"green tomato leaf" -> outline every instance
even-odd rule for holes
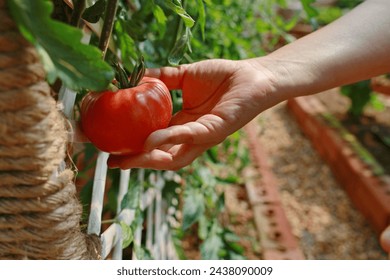
[[[120,19],[118,20],[117,20],[114,26],[114,31],[116,35],[114,39],[117,45],[121,52],[122,61],[125,68],[129,70],[133,69],[133,68],[136,63],[135,63],[138,59],[137,49],[135,41],[130,37],[127,31],[126,27],[126,23],[124,20]]]
[[[229,184],[236,184],[240,182],[240,178],[232,174],[226,177],[222,177],[218,176],[215,177],[218,183]]]
[[[309,18],[312,18],[318,15],[319,13],[316,9],[311,6],[316,0],[300,0],[303,8],[305,12]]]
[[[137,207],[135,211],[135,214],[134,219],[130,225],[134,233],[135,232],[136,232],[138,228],[142,228],[143,220],[144,222],[144,217],[143,212],[140,207]]]
[[[82,33],[79,29],[52,19],[50,16],[53,10],[53,4],[49,1],[37,1],[9,0],[8,3],[13,17],[17,23],[22,34],[32,43],[37,47],[48,75],[48,81],[52,83],[58,76],[66,86],[77,91],[83,88],[97,91],[105,89],[114,77],[114,72],[110,66],[102,60],[102,55],[100,50],[94,46],[86,45],[81,43]]]
[[[132,243],[134,238],[133,231],[131,227],[125,223],[121,221],[120,224],[122,231],[122,248],[126,248],[127,247]]]
[[[206,216],[202,215],[201,215],[199,219],[198,230],[198,235],[201,240],[205,240],[207,238],[209,226],[210,222]]]
[[[228,259],[231,260],[246,260],[246,259],[242,254],[238,254],[233,251],[229,251],[228,255]]]
[[[354,117],[358,117],[362,115],[366,106],[369,104],[371,98],[372,90],[371,92],[370,81],[368,80],[364,80],[366,81],[362,81],[352,84],[341,87],[341,93],[346,96],[351,100],[351,104],[349,110],[349,111]]]
[[[121,209],[135,209],[139,207],[140,199],[141,199],[142,185],[138,182],[140,181],[130,181],[129,186],[128,192],[126,193],[121,202]]]
[[[142,246],[141,246],[134,244],[134,253],[135,253],[138,260],[153,260],[153,258],[150,252],[146,247]]]
[[[200,189],[196,188],[187,187],[184,192],[184,196],[183,217],[183,223],[182,227],[184,231],[185,230],[187,229],[192,225],[199,220],[204,213],[204,198],[203,194]]]
[[[193,26],[195,22],[192,18],[186,11],[183,7],[181,1],[182,0],[170,0],[172,1],[167,1],[166,4],[169,8],[182,18],[186,27],[189,28],[193,27]]]
[[[106,0],[97,0],[96,3],[89,7],[85,9],[85,10],[82,15],[82,18],[87,21],[93,23],[94,23],[98,22],[100,18],[101,18],[105,11],[106,5]]]
[[[159,31],[161,37],[165,34],[166,30],[166,26],[167,18],[163,10],[160,6],[156,5],[155,5],[153,9],[153,14],[156,19],[158,27],[158,31]]]
[[[176,42],[168,57],[168,61],[171,65],[178,66],[180,62],[187,50],[191,51],[191,50],[190,42],[192,35],[191,31],[189,27],[185,28],[183,33]]]
[[[198,15],[198,20],[200,27],[202,38],[204,41],[205,39],[205,32],[206,18],[206,14],[204,5],[203,0],[197,0],[197,6],[199,17]]]
[[[222,229],[219,227],[218,223],[214,220],[212,225],[208,236],[204,241],[200,247],[200,248],[202,259],[212,260],[216,260],[220,259],[220,255],[223,253],[224,249],[224,243],[221,234]]]
[[[378,98],[378,94],[377,94],[373,92],[372,91],[369,103],[374,109],[378,111],[382,111],[385,110],[386,106],[385,105],[382,101],[382,100]]]
[[[214,188],[217,182],[217,181],[214,175],[209,168],[203,166],[199,166],[196,171],[196,175],[199,176],[199,179],[202,185],[205,186],[210,186]]]
[[[221,193],[218,197],[216,204],[216,208],[218,213],[220,213],[224,210],[225,206],[225,193]]]
[[[203,242],[200,248],[202,259],[211,260],[216,260],[220,259],[219,254],[221,253],[219,252],[223,250],[223,242],[220,236],[218,235],[211,235]]]
[[[217,146],[215,146],[211,148],[206,151],[206,154],[210,160],[214,163],[219,163],[218,154],[218,150]]]

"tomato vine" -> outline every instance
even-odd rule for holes
[[[208,58],[242,59],[262,55],[278,47],[281,43],[293,40],[289,32],[304,17],[299,12],[288,18],[281,16],[280,9],[287,9],[287,0],[198,0],[194,1],[176,0],[130,0],[72,0],[34,1],[8,0],[9,7],[22,33],[38,49],[47,73],[47,79],[51,83],[58,79],[66,86],[79,92],[74,117],[78,116],[78,105],[83,95],[88,91],[101,91],[107,89],[115,77],[122,89],[137,85],[142,78],[145,67],[156,67],[192,62]],[[180,226],[175,229],[177,242],[195,227],[202,244],[199,249],[204,259],[232,259],[243,258],[243,249],[237,245],[237,239],[219,217],[224,210],[224,196],[218,186],[224,183],[238,183],[242,180],[240,173],[249,162],[248,152],[240,146],[240,133],[236,133],[218,147],[209,150],[192,165],[176,173],[164,172],[160,174],[165,180],[164,197],[169,205],[177,209],[176,218]],[[141,189],[151,187],[149,180],[139,182],[137,173],[133,171],[128,192],[121,204],[123,208],[137,209],[136,221],[130,228],[122,225],[127,237],[124,245],[130,245],[135,228],[141,226],[144,214],[139,207],[139,194]],[[97,151],[91,144],[85,144],[83,151],[73,157],[75,161],[83,163],[85,167],[78,176],[88,178],[79,194],[84,205],[88,205],[92,185],[89,171],[94,165],[94,157]],[[105,214],[115,216],[117,206],[116,197],[119,174],[117,170],[109,170],[109,177],[113,186],[109,191]],[[313,24],[321,14],[311,6],[313,0],[301,0],[306,15]],[[180,110],[182,100],[181,91],[171,91],[174,111]],[[81,43],[82,34],[81,27],[87,27],[92,31],[90,45]],[[144,247],[135,248],[139,255],[150,256]],[[147,179],[157,175],[155,171],[144,170]],[[217,175],[222,168],[229,174]],[[56,8],[53,15],[53,2]],[[54,16],[64,22],[53,19]]]

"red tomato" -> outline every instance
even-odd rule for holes
[[[144,77],[137,87],[122,89],[115,92],[110,91],[96,92],[89,92],[83,99],[81,105],[81,123],[82,129],[86,136],[95,146],[101,150],[112,154],[121,155],[134,154],[142,152],[146,138],[153,132],[159,129],[166,128],[169,124],[172,114],[172,103],[169,91],[163,82],[157,79],[148,77]]]

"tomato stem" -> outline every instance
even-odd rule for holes
[[[142,55],[139,64],[135,66],[132,73],[131,74],[130,83],[130,87],[136,87],[142,79],[145,73],[145,65],[143,56]]]
[[[126,88],[130,87],[130,83],[128,79],[128,76],[126,72],[121,66],[118,62],[114,63],[114,66],[116,70],[115,73],[116,71],[115,77],[119,83],[119,88]]]
[[[104,60],[104,58],[108,47],[108,43],[113,29],[114,21],[117,9],[118,4],[118,0],[108,0],[106,7],[105,17],[100,39],[99,42],[99,49],[102,50],[102,56]]]
[[[111,83],[108,85],[108,90],[112,91],[113,92],[117,92],[118,91],[118,87]]]
[[[130,76],[130,80],[129,81],[128,74],[126,71],[118,62],[114,62],[113,65],[116,71],[115,77],[118,82],[119,85],[118,85],[120,89],[135,87],[139,84],[143,77],[145,73],[145,67],[144,58],[141,56],[139,63],[135,65],[133,70]]]

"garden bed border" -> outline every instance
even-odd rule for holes
[[[315,96],[305,96],[288,100],[287,105],[290,111],[294,116],[304,134],[310,139],[312,144],[322,158],[327,162],[336,178],[349,196],[355,206],[367,219],[379,236],[382,232],[390,223],[390,176],[375,176],[368,166],[357,156],[345,140],[320,117],[328,111]]]
[[[262,147],[257,134],[256,125],[251,121],[244,129],[248,139],[251,159],[253,163],[251,168],[247,168],[244,173],[246,189],[250,205],[253,211],[254,219],[257,230],[262,252],[263,259],[268,260],[304,260],[305,256],[300,247],[296,237],[293,233],[280,198],[277,181],[268,162],[268,156],[266,152]]]

